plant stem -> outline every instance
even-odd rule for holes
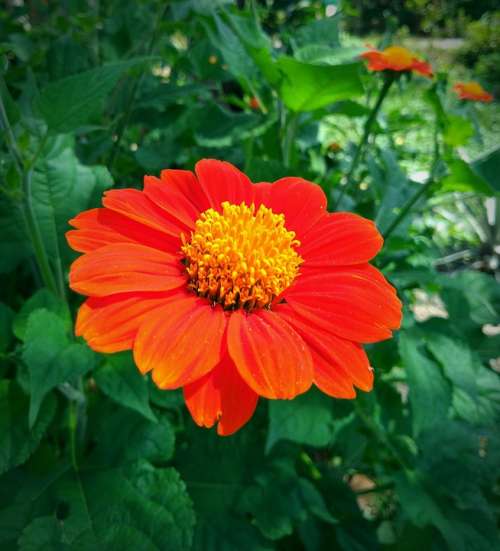
[[[380,91],[377,99],[365,123],[362,137],[357,147],[348,172],[346,178],[346,182],[340,191],[338,198],[333,208],[336,209],[340,203],[346,191],[352,184],[355,172],[358,165],[364,155],[364,150],[370,136],[374,122],[375,122],[383,102],[392,84],[395,80],[395,76],[390,73],[385,76],[384,83]]]
[[[290,164],[295,136],[298,124],[298,113],[290,113],[290,115],[285,118],[285,132],[283,140],[283,160],[284,166],[288,168]]]
[[[25,223],[28,235],[32,244],[35,256],[42,279],[47,288],[51,290],[56,296],[59,294],[54,276],[51,269],[41,234],[33,207],[31,185],[32,169],[42,149],[46,139],[45,135],[32,161],[25,166],[18,148],[16,140],[8,119],[2,97],[0,95],[0,118],[1,126],[5,132],[7,146],[22,180],[23,195],[23,202],[21,206],[21,210]]]
[[[69,401],[69,425],[70,439],[71,459],[73,467],[76,473],[79,470],[77,461],[76,446],[76,434],[78,421],[77,416],[77,405],[75,401]]]
[[[388,239],[389,237],[399,225],[406,217],[412,208],[422,196],[424,196],[435,180],[435,174],[439,161],[440,157],[438,136],[439,130],[438,122],[436,120],[434,135],[434,145],[433,158],[428,178],[425,184],[423,184],[417,192],[408,200],[399,213],[383,234],[384,239]]]

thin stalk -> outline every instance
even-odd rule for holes
[[[399,213],[383,234],[384,239],[388,239],[389,237],[406,217],[412,208],[418,201],[421,197],[425,195],[435,180],[435,175],[439,162],[440,156],[438,136],[439,130],[438,122],[436,120],[434,135],[434,147],[433,158],[428,178],[425,184],[421,186],[419,190],[408,200]]]
[[[335,204],[334,209],[339,205],[348,188],[350,188],[353,182],[355,172],[359,163],[362,159],[364,155],[365,147],[372,131],[372,128],[377,117],[383,102],[392,84],[395,81],[395,77],[391,74],[387,74],[385,78],[384,83],[380,91],[377,99],[365,123],[362,137],[357,147],[346,177],[346,182],[340,191],[338,198]]]
[[[42,279],[45,285],[57,296],[58,292],[57,285],[51,269],[41,234],[33,207],[31,186],[32,168],[37,158],[41,151],[43,144],[39,148],[33,160],[25,166],[18,148],[16,140],[8,119],[3,100],[0,94],[0,120],[1,126],[5,133],[7,146],[22,180],[23,194],[23,202],[21,206],[21,210],[28,235],[32,244],[35,256]],[[46,136],[42,140],[44,143]]]
[[[285,131],[283,141],[283,160],[284,166],[288,168],[290,165],[294,141],[298,125],[298,114],[292,112],[285,120]]]

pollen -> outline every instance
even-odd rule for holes
[[[397,46],[391,46],[383,50],[383,54],[387,61],[398,67],[404,68],[412,64],[413,59],[413,55],[410,51],[403,47]]]
[[[249,206],[244,203],[237,205],[224,201],[221,213],[211,208],[203,212],[197,220],[190,241],[182,234],[184,262],[189,279],[188,287],[200,296],[231,310],[242,308],[250,311],[256,308],[269,308],[274,299],[290,286],[298,274],[302,258],[295,250],[300,244],[293,231],[288,231],[285,226],[285,217],[262,205],[256,209],[254,203]]]

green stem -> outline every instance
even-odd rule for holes
[[[365,123],[362,137],[357,147],[346,177],[346,182],[340,191],[338,198],[334,206],[334,210],[337,208],[346,192],[351,186],[354,180],[354,175],[358,165],[364,155],[364,151],[373,127],[383,102],[392,84],[395,80],[395,76],[392,73],[385,76],[384,84],[380,90],[378,97]]]
[[[74,469],[77,473],[79,469],[77,459],[77,451],[76,436],[78,420],[77,415],[77,405],[75,401],[69,401],[69,426],[70,440],[71,460]]]
[[[384,239],[387,240],[389,237],[406,217],[412,208],[418,201],[421,197],[425,195],[435,180],[435,175],[439,162],[440,156],[438,136],[439,134],[439,126],[436,120],[434,135],[434,147],[433,158],[428,178],[425,184],[423,184],[417,192],[408,200],[399,213],[383,234]]]
[[[291,113],[285,120],[285,133],[283,141],[283,162],[285,167],[289,168],[292,155],[293,145],[298,125],[298,113]]]
[[[46,138],[46,136],[42,139],[42,143],[37,152],[33,160],[25,166],[18,148],[16,140],[7,116],[2,97],[0,95],[0,118],[1,126],[5,133],[7,146],[22,180],[23,194],[23,202],[21,206],[21,211],[24,219],[27,232],[33,247],[34,254],[44,283],[55,295],[59,295],[55,279],[51,269],[39,227],[37,221],[33,206],[31,185],[32,169],[37,158],[40,153]]]

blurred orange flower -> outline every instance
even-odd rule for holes
[[[106,354],[131,349],[140,372],[152,372],[153,381],[162,389],[183,388],[187,406],[198,426],[211,427],[218,422],[218,434],[232,434],[249,420],[260,396],[270,399],[290,399],[307,391],[313,383],[332,397],[355,398],[354,386],[368,392],[373,386],[373,373],[361,344],[387,339],[401,324],[401,304],[394,289],[369,262],[381,249],[383,241],[373,222],[351,213],[327,213],[327,199],[319,186],[297,177],[285,177],[273,183],[252,184],[248,177],[229,163],[213,160],[201,160],[194,171],[164,170],[160,178],[145,176],[144,189],[119,189],[106,192],[102,208],[85,211],[69,222],[75,229],[66,233],[70,247],[83,254],[70,267],[70,287],[88,297],[79,310],[75,334],[84,337],[92,349]]]
[[[249,101],[249,105],[251,109],[256,110],[260,109],[260,104],[258,100],[255,96],[252,96]]]
[[[472,81],[470,82],[460,82],[456,83],[453,87],[454,91],[456,92],[460,99],[465,100],[476,101],[489,102],[493,101],[493,95],[484,90],[482,86],[476,82]]]
[[[391,46],[381,51],[374,49],[363,53],[360,56],[368,61],[368,69],[372,71],[383,71],[387,70],[401,72],[409,72],[411,71],[430,78],[433,74],[431,65],[417,57],[414,53],[403,47],[397,46]]]

